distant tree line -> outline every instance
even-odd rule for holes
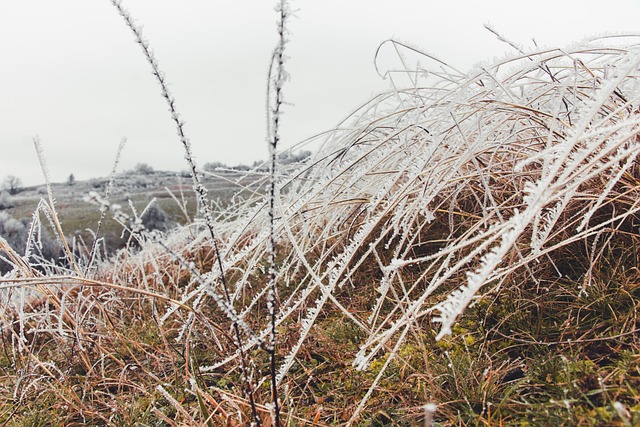
[[[261,171],[268,170],[268,162],[262,161],[255,161],[251,166],[243,164],[239,164],[235,166],[229,166],[222,162],[209,162],[204,165],[203,169],[206,171],[213,172],[217,170],[224,169],[236,170],[240,171],[259,170]],[[278,164],[285,165],[301,162],[308,158],[312,153],[307,150],[302,150],[302,151],[295,153],[288,151],[283,152],[278,155]]]

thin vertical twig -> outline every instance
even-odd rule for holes
[[[49,210],[52,222],[53,230],[56,234],[67,258],[70,265],[75,271],[79,277],[84,277],[84,275],[77,263],[66,239],[55,207],[55,199],[51,187],[51,182],[44,152],[39,137],[35,136],[33,140],[37,155],[45,180],[48,198]]]
[[[221,256],[216,237],[213,216],[207,194],[207,189],[203,184],[193,156],[190,142],[184,131],[184,123],[180,118],[176,106],[175,98],[169,92],[165,76],[161,70],[148,42],[142,37],[142,31],[134,22],[130,14],[122,6],[120,0],[110,0],[133,33],[144,54],[147,61],[152,68],[152,73],[161,87],[161,94],[168,104],[171,117],[175,124],[179,138],[185,152],[185,158],[189,165],[193,181],[193,187],[206,225],[209,231],[212,246],[217,260],[217,264],[220,271],[220,280],[227,303],[232,304]],[[249,400],[254,421],[257,426],[261,425],[260,419],[258,415],[254,397],[254,387],[250,379],[246,357],[243,347],[239,325],[234,321],[233,326],[236,345],[240,354],[241,366],[241,372],[245,386],[245,392]]]
[[[276,263],[275,218],[276,185],[277,149],[280,138],[279,129],[280,125],[281,109],[283,102],[283,96],[282,91],[286,78],[284,49],[287,41],[286,36],[286,21],[290,13],[289,7],[286,0],[280,0],[276,8],[279,15],[277,31],[279,36],[278,43],[274,51],[269,69],[269,84],[268,95],[274,92],[273,108],[270,112],[271,131],[269,137],[270,176],[269,195],[269,274],[268,309],[270,320],[269,338],[267,347],[270,361],[270,373],[273,416],[273,421],[276,427],[280,427],[280,408],[278,396],[276,356],[276,328],[277,306]],[[273,74],[275,65],[275,77]]]
[[[95,259],[97,253],[101,230],[107,211],[106,209],[101,209],[100,217],[98,221],[94,238],[85,270],[85,274],[88,274]],[[104,194],[104,200],[108,201],[113,184],[114,179],[123,150],[127,140],[126,138],[122,138],[118,147],[115,159]]]

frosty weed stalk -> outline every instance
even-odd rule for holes
[[[111,0],[112,4],[115,6],[127,25],[133,33],[137,42],[143,51],[145,57],[152,69],[153,74],[161,88],[161,94],[168,104],[171,117],[175,124],[179,138],[185,152],[185,158],[190,168],[193,181],[193,187],[198,199],[198,205],[203,215],[206,226],[209,231],[211,241],[220,273],[220,282],[228,305],[232,304],[222,259],[218,246],[213,217],[207,195],[207,190],[203,184],[194,159],[192,153],[190,141],[186,136],[184,130],[184,125],[177,111],[174,98],[168,90],[164,74],[160,69],[147,41],[143,38],[141,29],[134,23],[132,17],[122,6],[120,0]],[[250,401],[253,418],[257,425],[261,425],[254,400],[254,387],[248,372],[248,363],[243,347],[240,329],[236,321],[232,319],[236,344],[240,353],[242,374],[246,387],[245,391]]]
[[[274,92],[273,108],[270,112],[271,123],[269,139],[270,176],[269,191],[269,287],[267,304],[270,318],[270,325],[268,345],[272,400],[275,426],[280,427],[280,404],[278,400],[278,393],[276,357],[276,329],[277,305],[276,256],[275,206],[277,197],[276,188],[277,149],[280,138],[280,129],[281,109],[283,101],[282,91],[286,77],[284,66],[285,58],[284,52],[286,41],[286,20],[291,13],[288,4],[285,0],[281,0],[276,10],[279,14],[278,27],[279,42],[273,54],[269,70],[269,93]],[[272,74],[275,66],[275,75]]]

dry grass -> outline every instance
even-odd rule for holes
[[[325,140],[321,149],[296,170],[281,170],[275,227],[277,242],[279,388],[285,425],[419,425],[425,403],[436,403],[435,425],[633,425],[640,422],[640,349],[637,337],[640,272],[638,262],[640,115],[640,51],[635,39],[625,46],[587,43],[569,50],[548,50],[519,56],[468,74],[438,72],[433,83],[377,97]],[[236,205],[216,225],[219,250],[233,309],[220,302],[220,271],[207,229],[199,220],[165,236],[139,234],[140,250],[102,261],[97,270],[83,274],[82,260],[69,260],[70,268],[35,269],[9,248],[2,247],[15,264],[14,271],[1,279],[4,322],[0,388],[6,403],[0,407],[0,420],[8,425],[245,425],[250,421],[232,323],[243,325],[241,344],[250,361],[257,408],[265,426],[269,424],[268,355],[261,349],[269,328],[267,304],[268,218],[266,202],[256,197]]]

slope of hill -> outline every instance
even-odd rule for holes
[[[111,178],[96,178],[85,181],[75,181],[71,184],[67,183],[52,183],[51,188],[55,198],[56,207],[60,214],[60,223],[66,239],[70,241],[77,240],[78,244],[90,244],[93,240],[93,233],[102,213],[91,195],[102,198],[111,180],[109,204],[122,207],[124,214],[129,216],[141,215],[144,223],[152,229],[160,228],[164,230],[175,225],[189,223],[196,212],[196,199],[193,193],[190,176],[183,173],[155,171],[142,174],[130,171],[116,175]],[[222,170],[203,173],[203,180],[209,191],[210,198],[221,211],[230,204],[241,199],[249,199],[264,191],[263,185],[264,173],[241,171]],[[11,197],[11,206],[2,210],[5,217],[14,219],[23,223],[26,230],[42,198],[47,199],[47,187],[43,185],[24,188]],[[131,224],[117,222],[112,214],[106,217],[101,229],[107,252],[111,253],[125,246],[126,240],[123,234],[124,229]],[[150,224],[147,215],[140,214],[152,206],[163,215],[161,220],[156,219],[156,224]]]

